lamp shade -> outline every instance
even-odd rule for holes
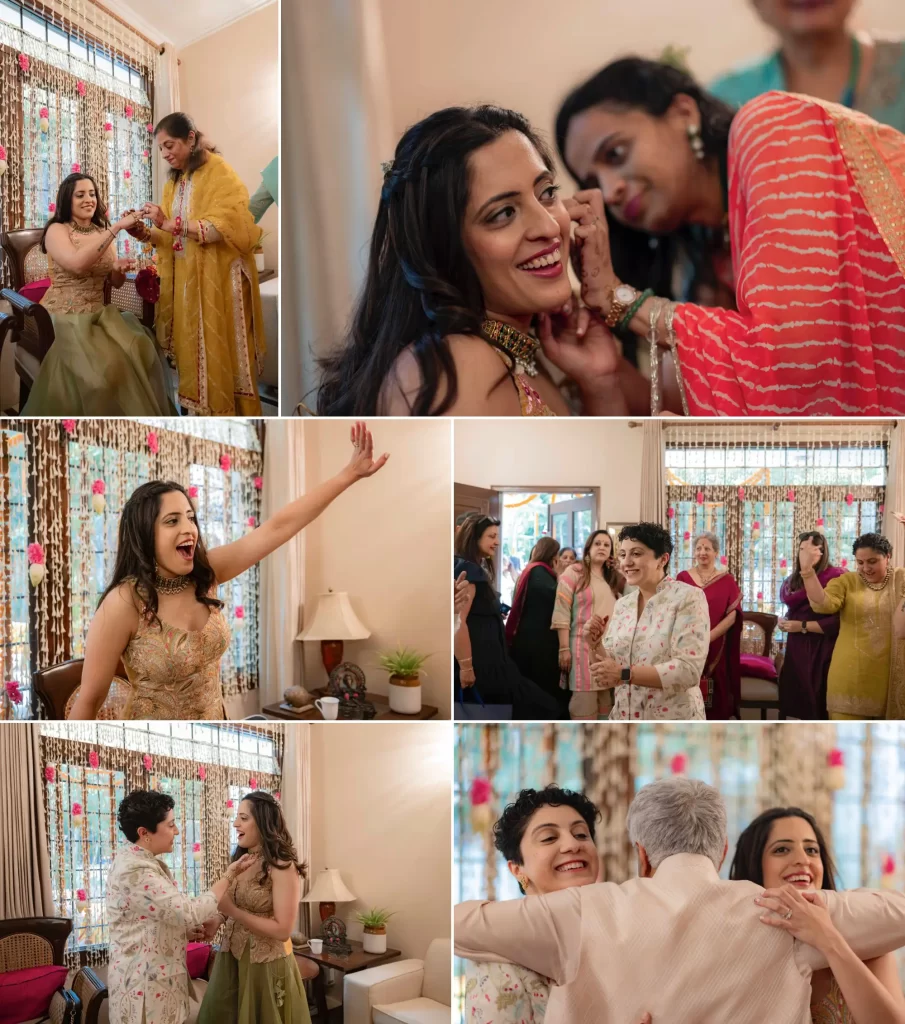
[[[324,903],[351,902],[357,899],[347,888],[341,878],[340,873],[337,869],[323,869],[318,875],[311,890],[301,901],[307,903]]]
[[[347,592],[331,592],[320,594],[313,620],[295,639],[303,641],[334,641],[367,639],[371,635],[369,630],[362,624],[353,611]]]

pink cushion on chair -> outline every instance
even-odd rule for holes
[[[68,970],[67,966],[57,965],[45,965],[0,973],[0,1024],[15,1024],[41,1017],[47,1014],[53,994],[64,985]]]
[[[207,967],[211,948],[210,944],[204,943],[188,943],[186,948],[187,950],[187,962],[189,974],[192,979],[197,979],[203,977]]]
[[[750,654],[742,654],[740,658],[741,666],[741,675],[775,682],[778,677],[776,666],[773,660],[767,656]]]
[[[45,294],[50,289],[52,283],[50,278],[47,278],[27,283],[19,290],[19,294],[33,302],[39,303]]]

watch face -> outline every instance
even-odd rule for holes
[[[631,286],[625,285],[621,285],[615,289],[614,298],[621,303],[630,304],[634,299],[635,295],[635,291]]]

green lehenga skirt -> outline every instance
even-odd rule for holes
[[[178,412],[173,402],[164,357],[153,335],[131,314],[109,305],[95,313],[51,313],[55,338],[42,364],[22,414],[30,416],[169,416]]]
[[[277,960],[259,964],[250,963],[250,942],[239,961],[228,951],[222,951],[217,954],[207,989],[199,1012],[197,1024],[312,1024],[302,978],[293,955],[289,955]]]

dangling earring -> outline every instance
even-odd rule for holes
[[[530,884],[530,880],[525,878],[522,876],[517,876],[517,880],[518,886],[520,890],[523,895],[527,895],[527,885]]]
[[[697,125],[691,124],[687,127],[686,131],[690,146],[696,158],[699,162],[703,162],[705,158],[705,150],[700,128]]]

